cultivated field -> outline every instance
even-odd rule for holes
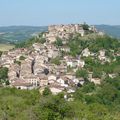
[[[13,46],[15,45],[8,44],[0,44],[0,51],[7,51],[15,47]]]

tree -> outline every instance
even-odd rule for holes
[[[82,25],[82,26],[84,30],[89,30],[89,25],[85,24]]]
[[[82,92],[86,93],[90,93],[96,90],[94,89],[96,88],[94,83],[92,82],[86,82],[81,89]]]
[[[1,57],[3,52],[1,50],[0,53],[0,57]]]
[[[84,95],[82,91],[81,92],[81,88],[80,88],[76,89],[76,90],[74,94],[74,96],[75,100],[79,100],[83,102],[84,100]]]
[[[49,69],[45,68],[44,70],[44,74],[47,75],[49,74]]]
[[[8,77],[8,68],[4,67],[3,67],[1,68],[0,69],[0,79],[7,79]]]
[[[17,64],[20,66],[21,64],[21,62],[16,60],[13,62]]]
[[[92,76],[94,78],[101,78],[102,76],[102,75],[101,71],[97,70],[94,70]]]
[[[43,92],[43,96],[47,96],[52,94],[51,90],[47,87],[46,86]]]
[[[111,105],[117,101],[119,101],[120,97],[118,96],[120,95],[119,92],[116,87],[115,88],[112,84],[106,83],[105,83],[101,85],[101,87],[100,91],[98,91],[97,95],[102,103],[106,105]]]
[[[66,117],[73,117],[72,114],[73,112],[71,106],[67,103],[69,102],[65,101],[63,97],[60,96],[62,95],[58,95],[54,96],[47,96],[41,99],[40,101],[40,105],[43,112],[46,112],[47,120],[62,120]]]
[[[55,45],[59,47],[59,46],[63,46],[62,40],[59,38],[57,38],[56,42],[55,40]]]
[[[19,60],[25,60],[26,58],[24,56],[20,56]]]
[[[81,77],[86,78],[88,77],[88,72],[85,70],[78,69],[76,72],[76,76],[77,78]]]
[[[42,44],[44,44],[46,41],[46,39],[44,38],[40,38],[39,42]]]
[[[55,64],[56,65],[60,65],[61,63],[59,57],[58,57],[51,59],[51,63]]]
[[[8,85],[10,84],[9,80],[6,80],[5,84]]]

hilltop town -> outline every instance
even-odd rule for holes
[[[16,48],[7,52],[3,53],[0,58],[0,66],[4,68],[8,68],[8,76],[9,86],[11,87],[15,87],[18,89],[29,89],[40,88],[41,93],[47,85],[50,89],[53,94],[57,94],[63,91],[65,91],[69,93],[75,92],[76,88],[81,86],[87,81],[92,82],[97,85],[101,84],[102,80],[108,75],[109,77],[113,78],[119,74],[115,73],[103,73],[99,78],[99,75],[93,75],[93,71],[91,70],[86,69],[86,66],[90,63],[87,63],[87,59],[94,60],[98,60],[100,65],[102,65],[116,61],[117,56],[120,56],[120,54],[118,50],[114,51],[114,49],[111,49],[110,52],[113,57],[113,58],[109,57],[106,53],[108,52],[106,49],[102,48],[97,51],[99,52],[94,52],[93,47],[87,47],[86,44],[82,46],[86,46],[84,47],[80,47],[82,48],[80,52],[81,53],[73,53],[74,51],[72,50],[74,46],[72,45],[68,45],[73,42],[74,38],[79,39],[85,39],[85,37],[89,38],[90,36],[94,35],[98,37],[99,38],[104,38],[104,33],[97,31],[97,29],[93,26],[89,26],[86,24],[72,24],[68,25],[53,25],[48,27],[48,31],[40,34],[36,35],[34,39],[35,41],[30,47],[24,48]],[[40,40],[43,40],[43,42],[36,42]],[[77,46],[73,49],[79,48]],[[3,85],[5,86],[4,82]]]

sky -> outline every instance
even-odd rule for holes
[[[53,24],[66,24],[77,23],[81,23],[85,22],[89,24],[103,24],[116,25],[120,25],[120,0],[0,0],[0,26],[4,26],[21,25],[40,26],[45,26]]]

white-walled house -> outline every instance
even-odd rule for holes
[[[83,60],[77,60],[78,64],[79,67],[83,68],[85,64],[85,61]]]
[[[80,83],[79,82],[79,80],[80,79],[77,78],[73,79],[73,82],[76,84]]]
[[[40,51],[40,45],[41,44],[35,43],[32,45],[33,47],[36,51]]]
[[[79,83],[82,85],[84,85],[85,82],[84,79],[83,80],[79,80]]]
[[[106,59],[105,54],[105,50],[100,50],[99,53],[99,57],[98,55],[99,60],[105,60]]]
[[[66,52],[70,52],[70,48],[66,46],[64,46],[60,48],[60,50]]]
[[[63,90],[59,88],[55,87],[50,87],[50,89],[53,95],[54,94],[55,95],[62,92]]]
[[[89,57],[91,54],[88,48],[85,48],[82,52],[82,56],[85,57]]]
[[[47,76],[43,75],[44,76],[40,75],[39,79],[40,77],[40,87],[47,86],[48,84],[48,80]]]
[[[55,75],[52,75],[48,76],[48,81],[51,80],[55,80],[56,82],[56,76]]]
[[[64,87],[68,87],[68,84],[66,84],[64,79],[63,78],[59,78],[58,80],[57,78],[57,81],[60,85]]]
[[[55,75],[52,75],[48,76],[48,83],[51,83],[49,84],[56,82],[57,77]]]
[[[74,93],[75,91],[76,90],[71,88],[69,89],[68,89],[67,93]]]
[[[97,85],[101,84],[101,79],[99,78],[92,78],[90,81],[94,83],[95,85],[99,84]]]
[[[30,90],[34,88],[34,86],[30,83],[26,82],[25,80],[19,79],[15,81],[11,84],[11,86],[16,88],[19,89],[29,89]]]
[[[67,61],[67,66],[72,67],[73,67],[73,62],[71,61]]]
[[[40,82],[40,81],[39,77],[32,75],[31,76],[25,77],[24,78],[25,81],[33,85],[33,86],[37,86],[35,87],[39,86]]]
[[[60,79],[57,79],[57,82],[60,84],[64,84],[65,83],[63,79],[62,78],[58,78]]]
[[[85,83],[84,78],[77,78],[73,79],[73,82],[77,85],[79,83],[82,85]]]
[[[80,32],[78,33],[80,33],[82,37],[85,35],[85,31],[82,29],[78,31]]]
[[[105,55],[106,51],[104,50],[100,50],[99,52],[98,59],[102,61],[104,63],[105,62],[109,62],[110,63],[111,62],[110,58],[106,57]]]

